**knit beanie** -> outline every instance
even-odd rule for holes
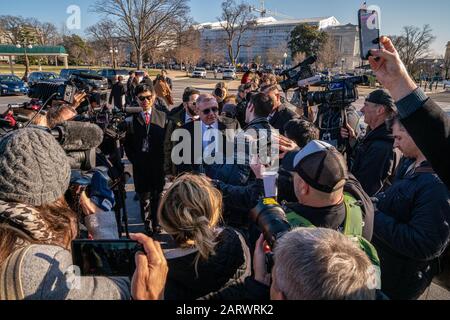
[[[51,203],[62,197],[68,188],[70,179],[70,167],[68,159],[65,152],[52,135],[40,129],[34,128],[28,128],[19,130],[9,133],[0,139],[0,199],[12,202],[16,202],[33,206],[40,206]]]

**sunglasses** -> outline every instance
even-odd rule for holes
[[[153,96],[151,95],[147,96],[141,96],[137,98],[142,102],[144,102],[146,100],[150,101],[151,100]]]
[[[220,110],[216,107],[211,108],[207,109],[206,109],[201,112],[205,115],[209,115],[212,111],[214,113],[218,113],[219,111]]]

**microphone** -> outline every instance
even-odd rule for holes
[[[318,75],[305,79],[299,81],[298,84],[299,87],[305,87],[309,85],[312,85],[318,83],[322,81],[322,77],[319,75]]]
[[[102,144],[103,140],[103,133],[102,129],[98,126],[94,124],[83,122],[68,121],[57,127],[51,130],[52,135],[58,140],[65,151],[77,151],[88,150],[96,148]]]

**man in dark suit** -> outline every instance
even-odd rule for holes
[[[165,161],[164,166],[166,175],[170,177],[177,176],[177,172],[176,167],[173,163],[171,158],[171,154],[175,143],[170,140],[174,131],[181,128],[186,124],[190,122],[195,121],[199,119],[196,109],[196,102],[201,93],[200,91],[190,87],[185,89],[183,96],[183,103],[179,106],[173,109],[168,115],[168,120],[169,120],[166,133],[166,139],[164,147],[165,157]]]
[[[133,165],[133,174],[136,193],[139,195],[141,208],[141,215],[146,227],[146,231],[150,231],[150,219],[152,223],[153,233],[160,233],[161,229],[158,222],[157,213],[159,199],[164,187],[165,182],[164,171],[164,143],[167,121],[165,113],[157,110],[154,106],[156,98],[156,95],[152,86],[141,84],[136,89],[136,94],[139,105],[144,111],[127,119],[127,130],[125,142],[125,150],[129,160]]]
[[[199,120],[187,123],[182,128],[190,140],[190,143],[186,143],[183,134],[183,145],[185,146],[180,155],[183,160],[178,167],[178,172],[195,172],[204,174],[214,179],[217,172],[217,168],[225,162],[227,155],[227,150],[233,151],[234,139],[234,134],[240,127],[237,120],[219,116],[219,106],[216,98],[209,94],[203,94],[198,97],[196,104]],[[183,154],[190,151],[189,155]]]
[[[114,84],[113,84],[109,99],[109,104],[122,110],[124,107],[124,97],[126,93],[126,89],[124,84],[122,83],[123,79],[122,75],[118,77],[116,75],[115,82]],[[113,103],[114,100],[114,105]]]

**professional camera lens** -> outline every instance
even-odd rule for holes
[[[271,248],[273,248],[277,239],[278,239],[290,230],[291,228],[286,218],[284,210],[272,199],[266,199],[259,202],[255,208],[251,210],[250,214],[250,218],[262,231],[265,239]]]

